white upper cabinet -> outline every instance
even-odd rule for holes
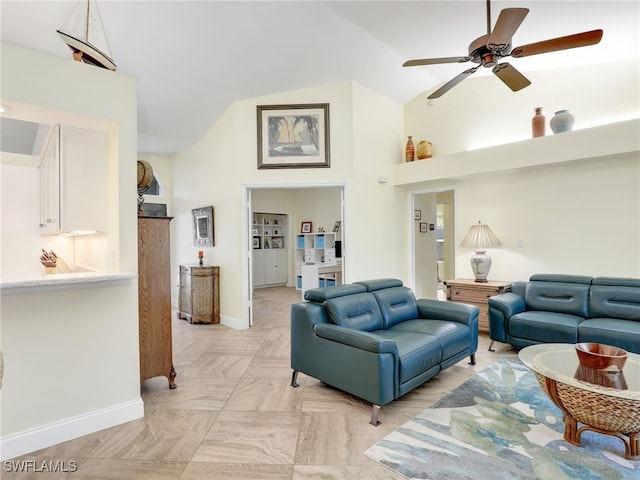
[[[107,179],[108,149],[108,139],[106,133],[64,126],[54,126],[43,153],[40,168],[40,209],[39,232],[44,235],[60,233],[105,232],[108,224],[108,183]]]

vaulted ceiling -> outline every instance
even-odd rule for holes
[[[415,58],[465,56],[471,41],[487,32],[486,1],[279,1],[133,1],[99,0],[98,5],[113,58],[119,72],[135,77],[138,83],[138,114],[139,152],[171,154],[193,144],[234,101],[323,84],[353,80],[396,101],[404,103],[427,91],[431,91],[467,68],[470,64],[455,64],[402,68],[402,62]],[[513,37],[514,46],[599,28],[605,31],[599,45],[508,60],[523,73],[537,69],[589,64],[593,65],[639,58],[640,2],[636,1],[519,1],[491,1],[491,20],[494,24],[502,8],[525,7],[531,11]],[[1,1],[1,40],[71,59],[71,52],[55,32],[68,20],[76,5],[76,1]],[[455,88],[436,101],[447,102],[447,96],[456,95]],[[476,75],[490,75],[490,69],[481,69]]]

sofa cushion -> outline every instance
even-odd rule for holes
[[[375,291],[373,293],[377,300],[383,317],[384,325],[385,329],[389,328],[395,324],[409,320],[415,319],[419,317],[415,298],[413,293],[409,288],[403,287],[394,287]]]
[[[438,320],[413,319],[397,324],[389,329],[395,331],[411,332],[433,336],[439,339],[442,350],[442,359],[446,360],[464,351],[469,348],[469,328],[466,324],[448,321]]]
[[[439,339],[431,335],[419,334],[415,332],[391,330],[380,330],[373,333],[383,338],[391,340],[395,342],[397,346],[400,362],[400,384],[407,382],[437,365],[442,361],[442,351]]]
[[[570,283],[539,281],[530,281],[526,289],[525,300],[529,311],[533,310],[555,312],[585,317],[589,316],[587,312],[589,293],[589,285],[580,283]]]
[[[376,298],[370,293],[364,292],[350,295],[333,298],[325,301],[325,305],[329,320],[333,323],[348,328],[366,331],[371,331],[383,329],[383,319]]]
[[[599,285],[592,284],[589,302],[589,317],[605,317],[622,319],[640,321],[640,280],[638,287],[627,286]],[[635,326],[640,332],[640,325]]]
[[[403,286],[402,281],[398,279],[388,278],[381,279],[375,279],[371,280],[354,282],[356,284],[365,286],[367,290],[372,292],[378,290],[390,288]]]
[[[634,321],[611,318],[594,318],[583,321],[578,327],[578,342],[588,342],[601,343],[618,347],[634,353],[640,354],[640,324]]]
[[[509,334],[513,337],[521,338],[537,342],[548,343],[577,343],[578,339],[578,325],[585,319],[579,316],[553,312],[533,311],[526,311],[512,316],[509,323]]]
[[[640,288],[640,279],[619,277],[597,277],[593,279],[592,285],[597,285],[616,286]]]
[[[592,282],[592,277],[586,276],[577,275],[561,274],[535,274],[530,276],[530,281],[552,282],[557,283],[574,283],[586,285],[590,285]]]
[[[362,285],[350,284],[343,285],[311,289],[304,292],[304,299],[313,302],[322,303],[328,299],[359,293],[366,292],[366,287]]]

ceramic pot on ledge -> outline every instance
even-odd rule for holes
[[[572,130],[575,123],[575,118],[567,109],[557,111],[550,121],[550,127],[554,134],[560,133],[567,132]]]

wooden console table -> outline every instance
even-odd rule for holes
[[[472,279],[455,279],[445,281],[447,300],[455,302],[463,303],[477,306],[480,310],[479,315],[479,330],[488,331],[489,327],[488,320],[488,305],[487,301],[489,297],[502,293],[511,291],[511,283],[507,282],[494,281],[490,281],[483,283],[476,282]]]

